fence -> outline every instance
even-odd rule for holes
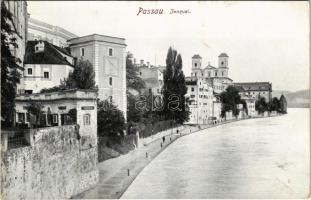
[[[158,133],[159,132],[164,131],[171,128],[177,127],[179,125],[173,120],[168,120],[164,121],[161,121],[153,123],[143,124],[138,125],[136,128],[139,132],[139,137],[141,138],[145,138],[153,135]]]

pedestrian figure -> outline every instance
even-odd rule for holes
[[[161,144],[161,149],[162,147],[162,142]]]
[[[163,135],[162,140],[164,144],[165,141],[165,137]]]

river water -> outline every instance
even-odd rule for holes
[[[208,129],[180,138],[165,150],[142,171],[121,198],[302,198],[307,196],[310,188],[310,149],[309,109],[288,109],[289,114],[277,117],[245,120]]]

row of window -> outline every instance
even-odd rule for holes
[[[43,77],[48,79],[50,77],[49,72],[45,71],[44,73],[43,71]],[[33,75],[33,69],[31,68],[27,68],[27,75]]]
[[[218,75],[218,73],[216,70],[215,72],[215,77],[219,76]],[[224,72],[222,70],[221,72],[221,76],[224,76]],[[211,72],[208,72],[208,77],[211,77]],[[197,73],[193,74],[196,76],[197,76]],[[203,72],[202,75],[203,76],[204,76]]]
[[[112,56],[110,57],[114,56],[114,53],[113,48],[109,48],[108,51],[108,56]],[[83,56],[85,55],[85,49],[82,47],[80,50],[80,55]]]
[[[30,117],[29,113],[17,113],[17,122],[23,123],[27,122],[30,122]],[[47,117],[47,122],[45,122],[49,125],[56,124],[58,124],[58,114],[48,114]],[[83,125],[90,125],[91,123],[90,114],[84,114],[83,117]],[[66,114],[62,114],[63,116],[63,120],[61,121],[70,121],[70,116]],[[62,124],[62,125],[67,123],[64,122],[60,123]],[[26,114],[26,118],[25,116]]]

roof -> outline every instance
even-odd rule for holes
[[[272,91],[272,84],[268,82],[241,82],[243,83],[239,82],[241,83],[234,83],[233,82],[234,86],[239,86],[244,87],[242,88],[246,91]]]
[[[71,46],[77,44],[91,42],[95,41],[111,43],[126,46],[125,42],[125,38],[123,38],[111,36],[96,34],[90,34],[92,35],[81,36],[83,37],[78,37],[67,40],[70,44]]]
[[[226,53],[222,53],[217,57],[229,57]]]
[[[48,64],[63,65],[67,65],[74,66],[64,58],[61,53],[62,53],[68,56],[72,57],[67,50],[64,49],[60,47],[58,47],[46,41],[41,41],[44,42],[44,51],[35,53],[35,45],[39,43],[39,41],[27,41],[26,49],[25,54],[24,60],[24,64]]]
[[[211,65],[209,63],[208,66],[207,66],[203,69],[215,69],[217,68]]]
[[[195,54],[192,58],[199,59],[203,58],[198,54]]]

